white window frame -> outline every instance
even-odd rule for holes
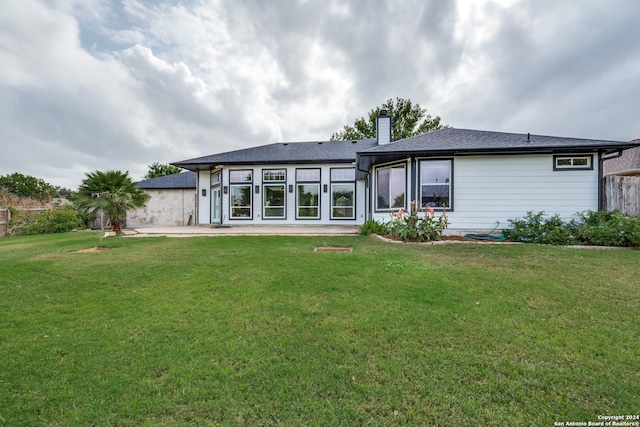
[[[417,198],[422,208],[428,207],[423,202],[423,187],[434,186],[448,186],[448,206],[431,206],[435,210],[440,210],[445,209],[449,211],[453,211],[453,186],[454,164],[453,159],[447,158],[430,158],[428,159],[418,159],[417,184],[417,189],[418,193]],[[442,182],[429,182],[427,181],[423,182],[422,177],[423,164],[426,164],[430,162],[447,162],[449,165],[449,174],[448,181]]]
[[[320,168],[296,168],[296,219],[308,220],[321,219],[321,200],[322,196],[321,189],[321,175],[322,173]],[[315,186],[317,189],[317,206],[300,206],[300,188],[304,186]],[[317,209],[317,216],[300,216],[300,209]],[[310,172],[313,171],[317,171],[317,179],[314,172],[313,175],[305,175],[306,172]]]
[[[242,169],[240,170],[229,170],[229,218],[232,220],[249,220],[253,219],[253,169]],[[249,188],[249,206],[233,206],[233,196],[234,188],[240,188],[245,186]],[[247,178],[242,181],[232,181],[233,174],[238,172],[245,172]],[[249,216],[234,216],[234,212],[242,209],[249,209]]]
[[[287,195],[286,180],[287,170],[284,168],[279,168],[275,169],[262,169],[263,183],[263,203],[262,201],[263,209],[263,219],[286,219],[286,213]],[[271,187],[282,187],[283,194],[284,194],[282,206],[277,206],[267,205],[267,188]],[[267,215],[268,210],[273,208],[281,208],[283,213],[281,216]]]
[[[374,180],[375,182],[373,195],[375,199],[375,212],[387,212],[402,209],[406,209],[408,192],[407,191],[407,172],[408,168],[406,163],[393,163],[377,166],[379,167],[374,168]],[[402,181],[404,189],[404,204],[401,206],[394,206],[391,198],[391,194],[388,194],[389,200],[389,208],[379,207],[378,200],[378,192],[379,188],[378,177],[378,172],[385,169],[389,169],[389,192],[392,187],[391,177],[392,177],[391,169],[403,169],[403,179]]]
[[[553,155],[553,171],[572,170],[593,170],[593,155]],[[581,163],[586,159],[586,164],[577,164],[578,162]],[[566,164],[558,164],[561,162]]]
[[[331,186],[330,200],[331,206],[331,211],[330,218],[333,220],[353,220],[356,216],[356,193],[355,172],[355,168],[333,168],[330,170]],[[340,186],[350,186],[352,195],[352,206],[339,206],[334,204],[334,189]],[[352,216],[338,216],[334,213],[336,209],[341,209],[345,210],[350,209],[352,210]]]

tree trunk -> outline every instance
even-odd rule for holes
[[[121,221],[118,219],[112,219],[113,228],[112,226],[112,228],[116,235],[116,236],[120,236],[124,235],[122,228]]]

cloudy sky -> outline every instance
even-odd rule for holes
[[[140,179],[153,161],[163,163],[279,141],[327,140],[331,134],[390,98],[409,98],[452,127],[617,140],[640,138],[640,0],[448,0],[290,0],[274,1],[252,0],[14,0],[0,2],[0,175],[18,172],[75,190],[87,173],[96,170],[128,170],[134,179]]]

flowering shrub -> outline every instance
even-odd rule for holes
[[[629,215],[618,211],[587,211],[576,214],[570,221],[565,221],[557,214],[550,217],[545,216],[544,212],[534,213],[530,211],[523,219],[508,220],[512,227],[503,231],[505,237],[520,242],[557,245],[588,245],[634,247],[640,247],[640,216]]]
[[[385,223],[386,233],[393,238],[398,240],[416,242],[423,242],[427,241],[440,240],[443,231],[449,224],[448,217],[444,211],[438,216],[435,215],[435,210],[431,207],[427,207],[424,211],[424,215],[419,215],[420,209],[416,201],[410,201],[410,210],[408,213],[402,209],[396,212],[391,214],[391,221]]]

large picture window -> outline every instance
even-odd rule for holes
[[[286,218],[286,194],[285,190],[286,178],[286,169],[271,169],[267,170],[263,170],[263,219],[282,219]]]
[[[382,211],[386,210],[403,208],[405,207],[406,181],[405,164],[378,168],[377,167],[375,176],[376,178],[376,210]]]
[[[229,182],[230,180],[230,216],[234,219],[252,219],[252,170],[234,170],[230,172]]]
[[[452,195],[452,160],[424,160],[420,162],[420,198],[421,206],[426,207],[451,209]]]
[[[331,170],[331,219],[355,219],[355,168],[335,168]]]
[[[297,191],[296,196],[297,218],[308,219],[320,219],[320,168],[312,169],[296,169],[296,183]]]

